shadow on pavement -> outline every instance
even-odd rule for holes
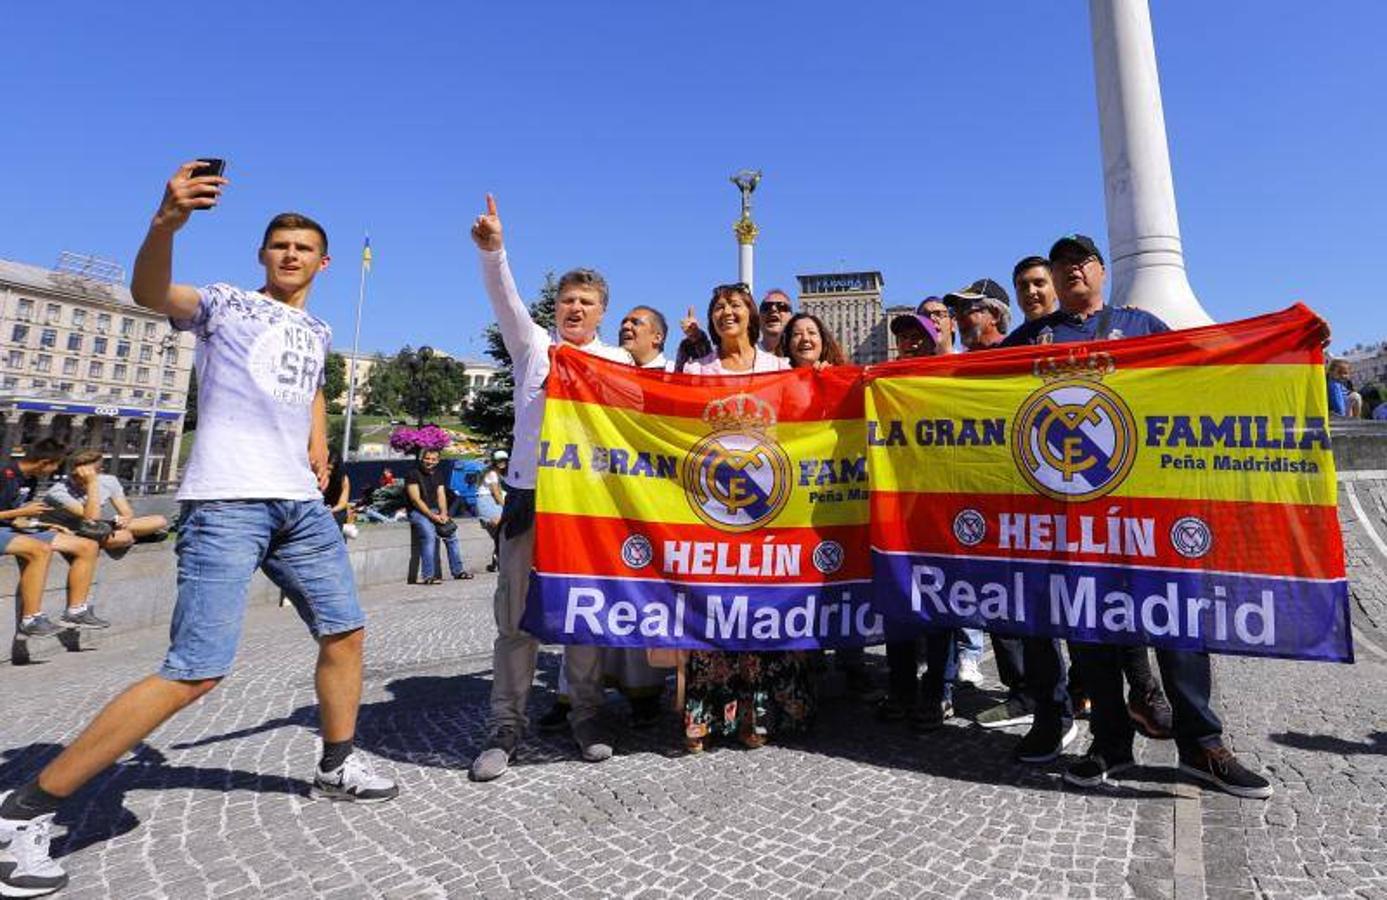
[[[59,810],[54,821],[68,831],[56,856],[67,855],[130,831],[139,825],[139,819],[124,806],[126,792],[134,790],[198,789],[227,793],[238,790],[308,796],[310,786],[307,781],[277,775],[253,773],[229,768],[168,765],[165,754],[143,743],[131,754],[90,782]],[[4,751],[0,760],[0,791],[20,787],[62,751],[62,744],[36,743]]]
[[[1366,742],[1361,743],[1333,736],[1290,732],[1275,733],[1268,735],[1273,742],[1297,749],[1341,755],[1353,755],[1372,754],[1387,755],[1387,731],[1375,731]]]
[[[959,717],[944,727],[926,734],[914,734],[903,725],[876,722],[873,705],[860,698],[841,697],[825,701],[812,733],[776,742],[775,746],[879,767],[911,771],[955,781],[1050,791],[1072,790],[1060,778],[1064,766],[1082,752],[1085,738],[1080,737],[1059,760],[1044,766],[1021,765],[1011,757],[1024,729],[981,729],[967,721],[1002,697],[997,693],[961,688],[954,698]],[[464,771],[485,745],[491,670],[455,675],[408,675],[385,683],[391,698],[361,705],[355,745],[388,761]],[[671,758],[670,777],[678,777],[677,759],[683,755],[678,714],[667,708],[659,725],[649,729],[615,728],[617,755],[652,753]],[[1101,791],[1104,796],[1169,799],[1173,792],[1161,787],[1179,780],[1174,767],[1144,765]],[[514,767],[573,760],[578,754],[567,732],[543,735],[532,729],[515,756]],[[317,728],[317,706],[303,706],[284,716],[245,728],[170,746],[182,750],[236,740],[285,727]],[[554,685],[562,655],[548,651],[540,653],[538,669],[542,683]],[[537,687],[531,694],[529,714],[532,724],[553,702],[553,692]],[[624,703],[609,702],[605,715],[614,726],[623,718]],[[735,741],[711,744],[708,753],[745,752]]]

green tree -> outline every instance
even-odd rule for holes
[[[490,444],[503,444],[509,442],[514,426],[513,392],[514,388],[513,361],[506,349],[498,326],[493,323],[486,328],[487,354],[501,367],[496,376],[485,386],[476,390],[472,400],[464,409],[461,416],[462,424],[473,434]],[[554,272],[548,272],[538,298],[530,307],[530,314],[534,321],[547,331],[554,327],[558,284]]]
[[[425,363],[419,366],[419,358],[414,348],[407,345],[389,359],[379,355],[364,387],[366,413],[426,421],[440,416],[458,406],[466,394],[463,364],[444,355],[435,354]]]
[[[324,373],[325,381],[323,390],[327,403],[327,411],[331,414],[342,413],[344,400],[347,389],[347,365],[345,357],[339,353],[333,352],[328,354],[325,362]]]

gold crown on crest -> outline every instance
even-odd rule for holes
[[[1033,367],[1033,374],[1047,383],[1065,380],[1080,379],[1099,381],[1116,370],[1116,362],[1112,354],[1104,351],[1070,351],[1066,357],[1045,357],[1034,362]]]
[[[774,426],[777,420],[775,412],[768,402],[749,394],[738,394],[708,402],[700,418],[715,431],[732,430],[746,428],[763,432]]]

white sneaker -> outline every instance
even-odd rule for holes
[[[985,683],[985,677],[981,670],[977,660],[970,658],[965,658],[960,661],[957,677],[958,682],[968,684],[978,688]]]
[[[381,802],[393,799],[398,796],[399,790],[395,782],[385,777],[376,774],[369,759],[362,754],[353,752],[340,766],[328,773],[319,768],[315,772],[312,794],[314,798],[361,802]]]
[[[54,815],[50,813],[28,820],[15,820],[0,818],[0,897],[40,897],[56,892],[68,884],[68,875],[50,856],[51,829]],[[0,795],[0,803],[8,795]]]

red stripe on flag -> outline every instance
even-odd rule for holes
[[[799,369],[753,375],[725,376],[691,376],[635,367],[605,360],[568,348],[556,350],[547,384],[548,397],[633,410],[653,415],[700,418],[711,401],[737,394],[750,394],[768,403],[777,421],[795,422],[861,418],[865,415],[861,368],[848,366],[832,367],[821,370]]]
[[[895,493],[876,491],[872,495],[872,544],[882,550],[953,555],[1105,562],[1140,567],[1144,565],[1313,578],[1343,578],[1343,554],[1336,508],[1328,506],[1141,498],[1064,504],[1032,496],[931,493]],[[965,509],[982,514],[986,530],[980,542],[969,546],[957,534],[971,538]],[[1007,514],[1012,527],[1004,541],[1001,515]],[[1105,550],[1115,545],[1110,519],[1117,518],[1116,553]],[[1084,552],[1085,537],[1090,548],[1102,545],[1106,552]],[[1200,545],[1203,528],[1210,540],[1206,551]],[[1064,545],[1075,549],[1059,549],[1061,527]]]
[[[871,562],[867,525],[793,528],[768,528],[745,534],[731,534],[703,525],[669,524],[540,512],[536,518],[535,569],[540,573],[554,574],[664,579],[691,583],[813,583],[871,578]],[[836,542],[841,550],[841,567],[826,575],[815,566],[815,551],[823,542]],[[648,565],[634,567],[623,560],[628,538],[638,535],[645,538],[652,554]],[[671,564],[668,542],[676,543]],[[821,562],[834,559],[832,552],[820,556]],[[798,572],[786,571],[791,558]]]

